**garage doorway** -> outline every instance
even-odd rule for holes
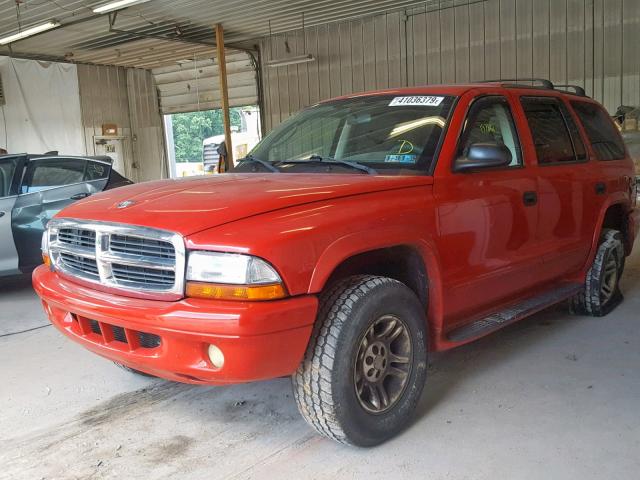
[[[219,160],[218,149],[219,145],[224,142],[224,136],[223,117],[221,109],[208,110],[164,115],[167,150],[170,162],[171,174],[172,178],[218,173]],[[232,137],[232,143],[235,161],[246,156],[249,152],[261,138],[260,113],[258,105],[230,108],[230,114]]]

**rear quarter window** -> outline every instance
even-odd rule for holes
[[[590,143],[597,159],[605,161],[610,160],[616,160],[625,158],[625,149],[623,140],[606,112],[599,106],[592,103],[576,101],[572,101],[571,104],[584,128]]]
[[[99,180],[107,178],[111,167],[109,165],[99,162],[90,161],[87,163],[87,167],[84,180],[89,181]]]

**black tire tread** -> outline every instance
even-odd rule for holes
[[[614,250],[617,251],[620,272],[623,272],[625,258],[621,232],[613,229],[603,229],[598,249],[592,265],[587,274],[585,284],[583,290],[571,299],[571,311],[576,314],[594,316],[602,316],[608,312],[607,306],[601,304],[600,293],[600,275],[607,253]]]

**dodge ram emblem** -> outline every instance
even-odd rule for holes
[[[126,208],[137,203],[133,200],[125,200],[127,201],[123,201],[117,204],[116,208],[121,209]]]

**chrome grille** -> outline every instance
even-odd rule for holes
[[[99,280],[99,273],[96,261],[92,258],[88,258],[64,252],[60,252],[60,260],[66,267],[91,276]]]
[[[76,228],[64,228],[59,230],[58,235],[58,240],[61,242],[72,245],[77,245],[85,247],[95,247],[95,241],[96,235],[95,231]]]
[[[175,250],[172,244],[168,242],[161,241],[145,238],[114,234],[110,238],[110,248],[111,252],[130,254],[134,254],[149,257],[169,258],[174,260],[175,256]]]
[[[175,273],[170,270],[162,270],[126,265],[112,264],[112,269],[113,275],[121,284],[139,283],[160,285],[164,285],[169,287],[173,285],[175,281]]]
[[[176,299],[183,297],[184,283],[185,255],[184,241],[179,234],[149,228],[99,222],[86,222],[74,220],[56,219],[49,223],[49,252],[54,268],[66,275],[106,287],[110,290],[127,292],[132,296],[162,299]]]
[[[208,144],[203,146],[203,163],[205,172],[214,173],[218,171],[220,157],[217,151],[219,144]]]

